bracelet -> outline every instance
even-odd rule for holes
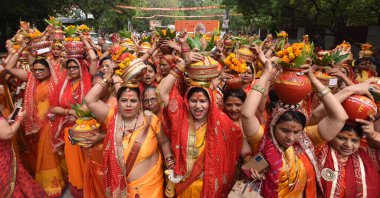
[[[173,68],[177,74],[182,74],[184,72],[185,68],[182,64],[178,64],[176,65],[178,66],[174,67]]]
[[[69,114],[69,110],[68,109],[64,109],[64,115],[68,115]]]
[[[326,87],[317,93],[317,94],[319,97],[320,98],[324,97],[326,95],[332,91],[326,86]]]
[[[166,167],[168,167],[168,168],[175,164],[175,162],[173,158],[172,160],[170,160],[166,162],[165,163]]]
[[[259,92],[262,94],[264,94],[265,90],[266,89],[258,85],[253,85],[251,89]]]
[[[177,79],[180,77],[177,73],[172,70],[171,69],[170,74],[171,74]]]
[[[21,116],[16,116],[15,121],[15,122],[19,122],[19,123],[23,122],[23,117]]]
[[[168,159],[173,158],[173,155],[171,154],[166,155],[164,157],[165,161]]]
[[[102,80],[98,80],[97,83],[97,84],[101,85],[105,90],[107,88],[107,84],[104,80],[103,78]]]

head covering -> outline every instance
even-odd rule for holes
[[[41,82],[42,81],[37,80],[32,73],[29,73],[24,97],[24,107],[23,107],[26,113],[25,124],[25,134],[27,135],[31,134],[38,133],[42,126],[42,124],[38,115],[36,100],[35,98],[37,85],[38,86]],[[48,87],[49,91],[48,93],[50,94],[54,92],[55,85],[58,83],[58,77],[56,73],[49,60],[47,58],[46,60],[49,66],[50,74],[49,84]]]
[[[67,109],[71,109],[71,105],[81,104],[84,97],[91,88],[91,76],[88,70],[89,64],[86,60],[82,59],[72,59],[74,58],[68,60],[73,60],[77,63],[80,68],[80,83],[78,88],[74,89],[73,85],[67,75],[67,72],[65,77],[61,78],[60,82],[57,84],[56,88],[50,98],[50,103],[52,107],[58,106]],[[52,144],[54,148],[56,148],[64,143],[62,130],[64,129],[64,125],[69,121],[69,116],[56,116],[56,117],[52,124]]]
[[[210,105],[208,114],[206,135],[205,139],[204,178],[202,197],[219,197],[226,196],[232,187],[234,180],[236,162],[240,153],[242,145],[242,133],[239,127],[234,124],[224,113],[217,108],[215,92],[212,90],[203,88],[207,93],[210,100]],[[189,154],[187,148],[189,133],[195,133],[195,129],[193,117],[189,110],[188,98],[189,90],[183,97],[175,90],[170,93],[170,100],[163,113],[167,115],[171,123],[169,124],[171,131],[170,137],[174,154],[176,160],[176,164],[174,170],[176,175],[185,175],[190,172],[187,165],[189,163],[187,160]],[[190,90],[195,87],[191,87]]]
[[[278,103],[271,115],[271,119],[267,123],[264,136],[260,143],[260,152],[263,154],[269,165],[269,169],[266,174],[266,179],[262,186],[262,193],[267,197],[278,197],[279,189],[279,182],[280,170],[282,169],[283,165],[282,151],[274,135],[275,127],[277,123],[279,118],[284,114],[289,111],[296,111],[301,113],[305,115],[304,110],[296,106],[294,107],[284,107]],[[316,159],[314,155],[314,149],[312,143],[306,133],[303,132],[298,142],[294,143],[293,148],[294,146],[295,150],[301,151],[306,154],[314,169],[315,174],[308,174],[308,180],[315,180],[315,175],[319,185],[320,183],[320,173]],[[312,188],[316,190],[314,185]]]

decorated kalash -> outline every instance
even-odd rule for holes
[[[373,46],[369,43],[365,43],[361,45],[361,49],[359,53],[359,58],[353,61],[354,68],[355,72],[355,81],[360,83],[372,77],[376,76],[376,70],[375,65],[372,64],[371,60],[373,56],[373,52],[372,50]]]

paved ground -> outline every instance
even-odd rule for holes
[[[66,190],[63,195],[62,198],[73,198],[70,193],[69,189],[67,186]]]

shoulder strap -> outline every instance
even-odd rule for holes
[[[129,154],[126,161],[126,169],[125,174],[128,179],[128,177],[134,165],[137,158],[139,152],[145,140],[149,130],[152,117],[152,115],[147,115],[146,118],[147,118],[147,122],[146,125],[143,130],[144,130],[143,132],[139,134],[135,141]]]

